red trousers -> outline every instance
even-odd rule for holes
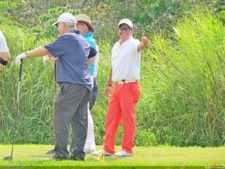
[[[114,145],[115,147],[115,137],[121,120],[123,127],[123,131],[122,150],[124,150],[130,153],[133,153],[134,141],[135,134],[136,130],[135,113],[136,102],[137,103],[140,97],[140,90],[138,82],[129,82],[131,83],[126,83],[120,84],[115,86],[111,97],[110,100],[106,116],[106,127],[105,131],[104,150],[110,153],[114,154],[115,152]]]

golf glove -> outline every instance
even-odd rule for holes
[[[46,55],[47,56],[43,56],[42,60],[45,65],[49,59],[50,58]]]
[[[23,53],[21,54],[16,57],[15,64],[20,65],[21,63],[21,61],[22,59],[27,57],[26,53]]]

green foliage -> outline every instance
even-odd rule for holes
[[[0,13],[1,15],[5,13],[7,10],[16,8],[17,7],[17,3],[15,2],[14,2],[7,0],[4,0],[0,1]]]
[[[151,37],[152,34],[159,33],[163,34],[167,37],[170,37],[172,31],[172,26],[176,24],[177,21],[182,21],[182,16],[186,13],[198,6],[207,6],[212,9],[216,9],[220,7],[219,2],[210,1],[194,1],[168,0],[125,0],[121,1],[117,0],[110,1],[106,0],[102,1],[95,0],[88,2],[84,8],[80,8],[82,13],[86,13],[93,18],[94,24],[97,28],[99,27],[102,29],[96,29],[95,33],[96,39],[109,39],[115,42],[116,38],[114,33],[117,27],[119,20],[123,18],[129,18],[133,21],[135,28],[135,34],[139,37],[141,36],[142,32]],[[95,6],[95,8],[92,7]]]
[[[67,7],[57,7],[49,9],[47,13],[40,15],[39,20],[41,21],[44,31],[43,29],[45,37],[53,37],[51,36],[55,37],[58,33],[56,28],[55,30],[55,26],[52,25],[57,19],[58,18],[60,14],[67,12],[71,13],[71,14],[75,15],[80,13],[80,10],[76,9],[70,9]]]
[[[136,137],[135,144],[137,146],[154,146],[158,144],[156,138],[155,134],[150,131],[146,130],[139,130],[139,128],[138,128],[136,133]]]
[[[39,40],[28,30],[21,29],[16,26],[12,27],[9,25],[1,25],[1,31],[5,34],[12,57],[12,61],[6,68],[4,72],[0,72],[0,118],[0,142],[9,142],[12,138],[12,134],[16,133],[15,134],[15,141],[18,143],[30,142],[30,143],[53,142],[52,131],[52,123],[53,101],[53,70],[50,64],[45,67],[40,59],[33,60],[25,59],[21,87],[21,91],[19,108],[19,114],[17,114],[15,105],[17,90],[18,77],[19,73],[18,67],[14,64],[14,60],[15,56],[23,52],[31,49],[47,42],[43,39]],[[18,122],[16,128],[13,127],[16,119]],[[44,101],[47,104],[43,104]]]
[[[225,121],[224,98],[225,90],[224,81],[225,83],[224,69],[225,63],[223,58],[224,54],[224,42],[225,32],[224,27],[219,20],[208,11],[198,9],[190,16],[188,15],[183,22],[176,25],[174,36],[174,40],[170,41],[158,36],[154,36],[152,43],[153,47],[148,57],[152,58],[152,64],[144,71],[149,71],[148,79],[149,83],[145,81],[144,86],[148,85],[150,95],[148,97],[150,101],[148,108],[151,113],[151,123],[154,127],[152,130],[156,132],[156,136],[159,143],[177,145],[199,145],[204,146],[217,145],[221,145],[225,142],[224,137],[224,127]]]

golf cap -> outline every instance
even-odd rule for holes
[[[94,32],[94,30],[91,19],[90,18],[90,17],[84,14],[79,14],[75,16],[76,21],[78,22],[80,22],[78,21],[83,22],[88,25],[90,31],[93,32]]]
[[[75,26],[76,21],[74,16],[70,13],[65,13],[61,14],[58,18],[57,21],[52,24],[55,25],[56,25],[60,22],[66,22],[64,23],[74,24]]]
[[[123,24],[127,24],[129,27],[133,29],[133,24],[131,20],[126,18],[125,19],[121,19],[118,24],[118,28]]]

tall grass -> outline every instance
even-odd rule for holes
[[[216,17],[211,14],[208,10],[198,10],[184,18],[182,23],[178,23],[174,29],[174,39],[170,40],[166,40],[160,36],[154,36],[152,39],[152,49],[147,52],[143,59],[147,61],[148,66],[144,63],[142,69],[144,71],[142,90],[145,98],[139,106],[143,109],[145,106],[145,112],[142,112],[143,119],[148,118],[148,124],[151,131],[156,134],[157,143],[166,144],[179,145],[183,146],[188,145],[215,146],[224,144],[225,140],[225,110],[224,106],[225,100],[225,83],[224,68],[225,64],[223,55],[225,55],[224,44],[225,31],[224,27]]]
[[[174,31],[169,40],[158,34],[150,37],[150,43],[147,49],[143,51],[142,58],[141,78],[140,81],[142,94],[136,110],[137,124],[136,145],[149,145],[164,144],[184,146],[196,145],[207,146],[215,146],[224,144],[225,140],[225,111],[224,107],[225,99],[225,73],[224,69],[225,63],[224,55],[225,57],[224,42],[225,32],[224,27],[216,16],[212,15],[210,11],[198,9],[185,17],[182,23],[178,23],[174,27]],[[8,143],[14,131],[16,132],[16,143],[42,143],[49,144],[54,142],[53,127],[53,103],[54,99],[53,92],[53,68],[51,64],[43,65],[41,59],[26,59],[24,65],[20,101],[20,110],[19,115],[16,115],[15,102],[17,87],[18,74],[19,68],[13,64],[16,55],[20,53],[51,41],[38,36],[30,31],[16,26],[12,27],[6,24],[1,26],[1,30],[5,33],[13,57],[10,64],[0,74],[0,143]],[[101,39],[99,42],[100,51],[99,70],[97,79],[99,86],[99,92],[98,99],[93,111],[95,126],[96,143],[101,145],[103,141],[105,122],[105,115],[109,99],[104,96],[105,85],[108,77],[110,65],[110,60],[111,44],[107,43],[108,39]],[[121,143],[122,131],[120,127],[116,143]],[[18,120],[17,127],[13,130],[13,125],[15,118]]]
[[[10,64],[6,66],[4,70],[0,72],[0,120],[0,142],[5,143],[9,142],[12,138],[12,134],[15,134],[16,143],[32,142],[30,143],[45,143],[50,141],[53,142],[52,131],[53,94],[53,70],[50,64],[44,66],[41,59],[24,59],[23,72],[21,86],[19,109],[19,113],[16,112],[16,99],[19,71],[19,67],[14,64],[15,56],[23,52],[39,46],[39,45],[47,43],[45,40],[39,40],[39,37],[28,30],[14,26],[4,24],[6,25],[1,25],[1,29],[6,36],[12,57]],[[13,126],[16,119],[18,121],[17,126]]]

